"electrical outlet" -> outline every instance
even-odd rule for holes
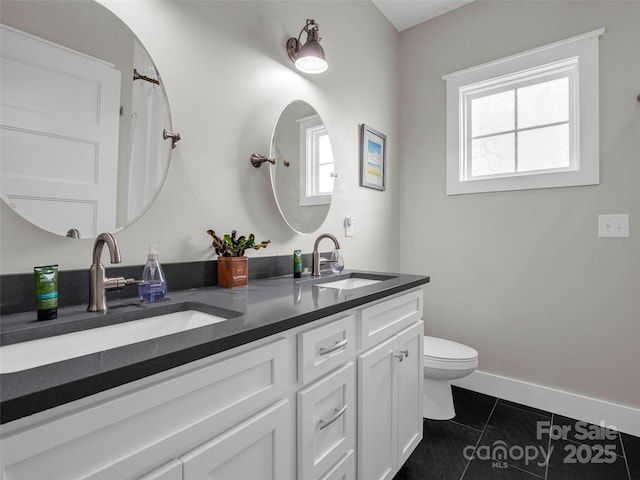
[[[344,219],[345,237],[353,237],[355,233],[355,218],[352,216],[347,215]]]
[[[610,214],[606,215],[598,215],[598,236],[601,237],[619,237],[617,238],[629,237],[629,214]]]

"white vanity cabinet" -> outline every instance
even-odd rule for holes
[[[361,310],[359,330],[364,333],[361,338],[367,346],[372,336],[370,332],[386,331],[386,340],[362,352],[358,357],[358,437],[357,464],[359,480],[391,480],[422,438],[423,341],[422,300],[421,292],[415,291]]]
[[[224,465],[202,466],[209,458],[204,450],[229,458],[235,455],[248,455],[254,462],[260,452],[247,451],[252,442],[246,442],[263,431],[276,446],[271,457],[278,465],[267,474],[250,477],[260,479],[289,479],[288,473],[273,477],[273,472],[288,472],[290,467],[289,438],[290,401],[284,399],[291,376],[290,347],[286,337],[265,340],[258,346],[246,349],[242,353],[214,356],[152,377],[146,382],[136,382],[122,389],[96,396],[48,419],[8,433],[3,432],[1,461],[3,480],[75,480],[127,480],[132,479],[177,480],[182,478],[182,472],[175,462],[179,461],[191,478],[225,478],[218,476],[199,475],[199,468],[214,470]],[[270,445],[262,444],[259,448],[268,449]]]
[[[422,335],[422,289],[414,288],[268,337],[2,426],[0,465],[1,480],[212,480],[247,479],[256,480],[379,480],[392,478],[422,437]]]

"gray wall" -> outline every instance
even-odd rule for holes
[[[259,240],[272,239],[269,249],[251,254],[290,254],[295,247],[311,252],[314,236],[294,235],[280,218],[271,194],[267,167],[255,171],[247,159],[253,151],[268,154],[271,129],[280,110],[293,99],[303,99],[316,106],[332,137],[339,176],[329,217],[319,231],[338,233],[348,267],[430,274],[433,282],[425,288],[426,333],[466,342],[480,350],[480,370],[623,404],[639,407],[638,342],[640,335],[640,248],[635,227],[640,216],[640,106],[634,101],[640,90],[638,2],[476,2],[399,35],[370,2],[125,2],[103,1],[133,29],[153,56],[165,82],[176,128],[184,137],[175,152],[165,186],[151,209],[139,221],[116,235],[126,264],[143,264],[149,242],[157,242],[164,262],[214,259],[206,229],[253,231]],[[598,28],[608,28],[601,40],[601,185],[595,186],[446,197],[445,192],[445,103],[443,74]],[[29,272],[34,265],[59,263],[61,269],[88,268],[92,242],[55,237],[26,223],[3,203],[0,207],[0,274]],[[387,192],[358,187],[358,125],[364,122],[388,135]],[[297,34],[307,17],[318,20],[329,64],[328,72],[315,78],[296,73],[282,47],[287,37]],[[619,240],[597,239],[596,221],[598,213],[630,213],[632,238]],[[341,220],[346,213],[356,216],[356,237],[344,239]]]
[[[272,193],[267,167],[257,170],[250,165],[249,157],[253,151],[268,155],[272,128],[281,109],[294,99],[302,99],[313,105],[324,120],[332,140],[339,177],[335,185],[335,199],[328,217],[318,233],[326,231],[339,235],[347,268],[367,268],[386,271],[398,270],[399,254],[392,236],[400,224],[397,217],[399,173],[397,129],[397,50],[399,34],[371,2],[359,2],[175,1],[102,1],[105,5],[130,26],[148,50],[162,75],[172,112],[174,129],[183,137],[174,153],[164,188],[148,212],[133,225],[116,234],[125,264],[143,264],[150,241],[158,244],[161,261],[172,262],[216,258],[205,230],[212,228],[219,233],[237,229],[242,235],[253,231],[258,241],[271,239],[268,249],[248,255],[292,254],[294,248],[310,253],[316,235],[294,235],[279,215]],[[34,265],[58,263],[61,270],[88,268],[91,260],[92,241],[56,237],[28,224],[0,201],[0,273],[31,272]],[[368,123],[390,136],[388,190],[383,193],[358,186],[358,140],[360,123]],[[300,74],[289,60],[284,47],[286,39],[299,33],[308,17],[317,20],[330,68],[326,74],[314,76]],[[355,237],[343,238],[343,216],[354,215],[358,223]],[[377,33],[372,36],[353,33],[363,26]]]
[[[468,343],[479,351],[481,371],[638,408],[640,404],[640,242],[638,236],[640,217],[640,105],[635,100],[640,91],[640,2],[593,1],[581,2],[478,1],[401,33],[400,138],[403,169],[401,189],[402,271],[430,273],[433,281],[425,290],[425,330],[429,334]],[[445,195],[445,84],[442,75],[600,28],[607,28],[600,40],[600,158],[601,184],[592,186],[451,196]],[[630,213],[631,237],[627,239],[601,239],[597,237],[597,215],[609,213]]]

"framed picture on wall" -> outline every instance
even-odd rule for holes
[[[383,191],[385,190],[386,162],[386,136],[378,131],[364,124],[361,127],[360,186],[371,188]]]

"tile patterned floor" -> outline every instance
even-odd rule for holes
[[[449,421],[424,420],[424,439],[393,480],[629,480],[640,480],[640,438],[606,429],[565,417],[456,387],[452,387],[457,416]]]

